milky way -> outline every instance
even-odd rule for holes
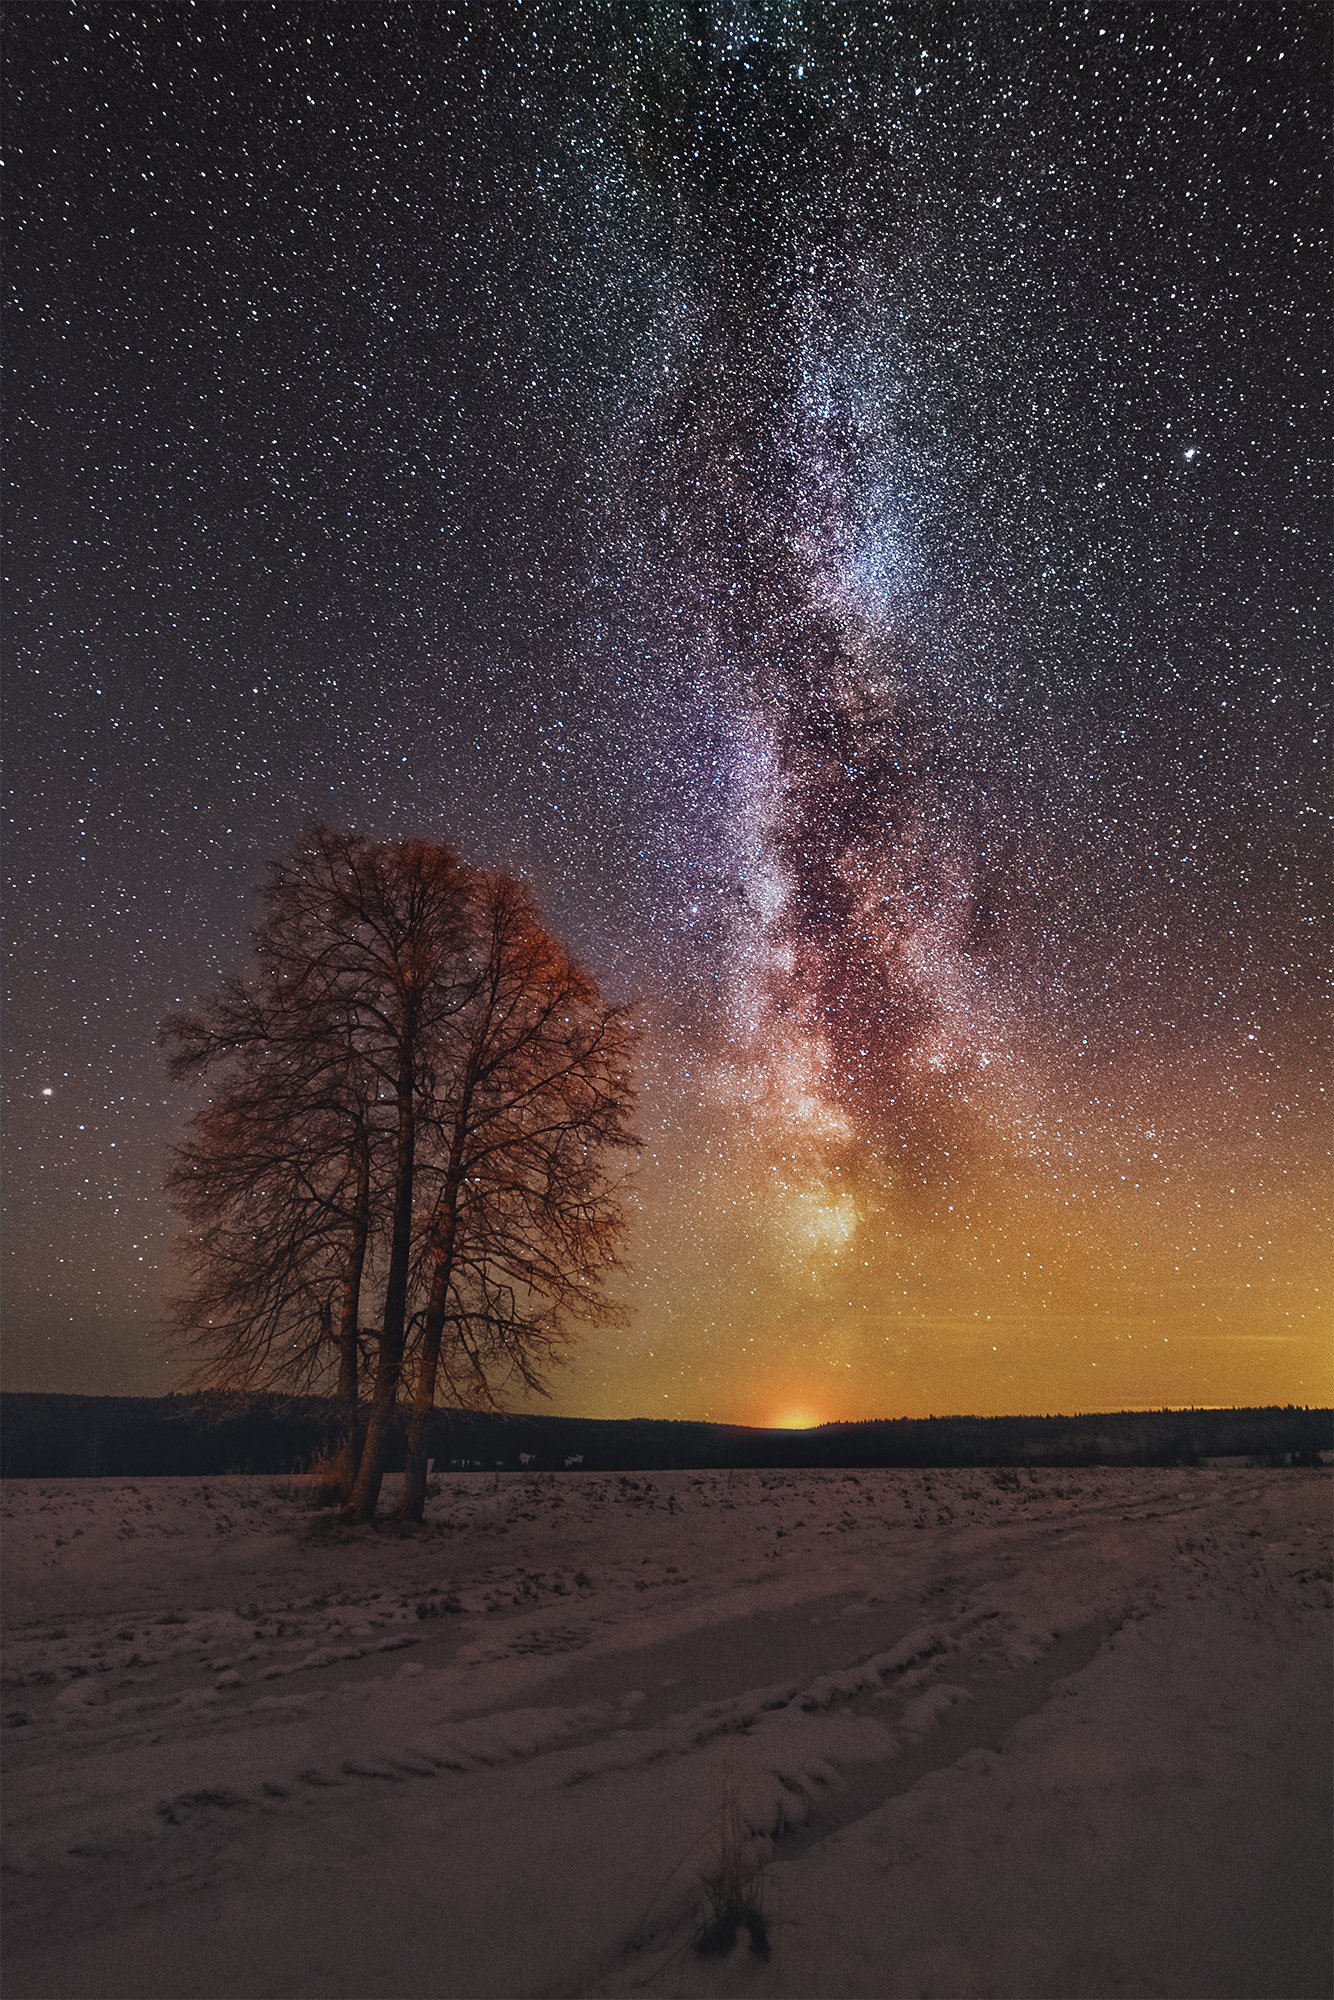
[[[16,175],[10,217],[11,1347],[15,1377],[49,1386],[152,1386],[170,1374],[151,1332],[169,1271],[161,1160],[177,1118],[152,1046],[159,1015],[241,959],[250,883],[312,817],[449,838],[474,858],[519,868],[602,979],[645,1013],[645,1149],[624,1331],[585,1353],[559,1388],[563,1407],[743,1417],[1324,1397],[1321,955],[1327,257],[1320,7],[716,6],[12,8],[8,84]]]

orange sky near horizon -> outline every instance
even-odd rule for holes
[[[900,1416],[1081,1413],[1126,1408],[1334,1403],[1328,1247],[1334,1232],[1320,1103],[1298,1105],[1261,1073],[1219,1092],[1206,1075],[1168,1111],[1164,1085],[1099,1093],[1113,1113],[1007,1124],[998,1115],[979,1117],[939,1191],[873,1157],[848,1158],[820,1193],[791,1184],[799,1174],[764,1120],[721,1122],[687,1106],[645,1164],[627,1284],[628,1324],[581,1341],[554,1382],[552,1407],[575,1414],[692,1417],[767,1427]]]

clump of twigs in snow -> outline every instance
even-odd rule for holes
[[[768,1926],[764,1911],[762,1881],[734,1785],[724,1791],[714,1865],[703,1878],[705,1917],[692,1943],[700,1956],[726,1956],[733,1950],[743,1929],[748,1935],[751,1954],[764,1959],[769,1955]]]

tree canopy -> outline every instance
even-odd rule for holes
[[[383,842],[319,827],[270,871],[248,971],[224,983],[199,1009],[170,1016],[162,1031],[174,1074],[203,1079],[209,1091],[173,1157],[168,1187],[183,1221],[187,1282],[172,1321],[190,1345],[196,1386],[307,1389],[334,1386],[347,1405],[348,1437],[338,1476],[353,1515],[373,1516],[400,1402],[409,1403],[407,1467],[399,1510],[419,1519],[424,1505],[426,1421],[439,1393],[489,1406],[511,1385],[540,1390],[574,1327],[608,1317],[605,1279],[616,1267],[623,1222],[617,1169],[631,1152],[633,1026],[545,926],[526,889],[505,875],[465,866],[447,846],[421,841]]]

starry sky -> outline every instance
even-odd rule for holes
[[[263,865],[312,820],[447,839],[471,860],[519,870],[609,992],[644,1017],[642,1130],[622,1328],[587,1338],[555,1385],[558,1410],[766,1421],[1329,1399],[1327,1042],[1316,1006],[1329,935],[1321,665],[1328,633],[1326,11],[1322,4],[801,4],[788,0],[432,4],[12,4],[7,11],[8,1385],[155,1392],[174,1378],[158,1327],[172,1279],[164,1152],[187,1107],[154,1043],[159,1018],[241,964]]]

